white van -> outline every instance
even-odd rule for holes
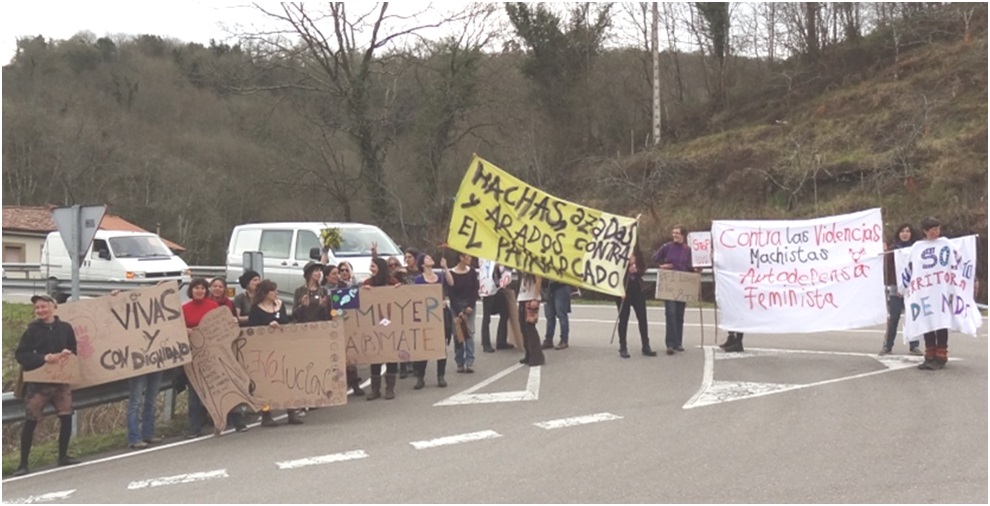
[[[157,235],[147,232],[101,230],[96,231],[93,241],[80,266],[80,281],[137,282],[151,280],[178,280],[182,282],[188,282],[190,278],[190,270],[186,263],[172,252]],[[47,237],[41,252],[41,271],[48,279],[71,280],[72,261],[59,232],[50,232]]]
[[[234,284],[244,271],[243,253],[253,251],[261,251],[264,259],[264,277],[277,283],[280,294],[291,296],[295,289],[303,284],[303,267],[310,261],[319,261],[321,250],[320,232],[325,228],[338,228],[343,241],[338,249],[329,252],[329,262],[336,265],[343,261],[351,262],[358,280],[362,281],[370,276],[371,246],[376,243],[379,256],[386,258],[390,256],[403,257],[400,249],[388,235],[376,226],[356,223],[294,222],[276,223],[260,223],[240,225],[233,229],[227,251],[227,279]]]

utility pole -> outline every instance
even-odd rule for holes
[[[653,143],[655,146],[659,145],[661,138],[661,117],[659,63],[658,25],[659,21],[658,6],[658,2],[652,2],[652,9],[651,47],[653,64]]]

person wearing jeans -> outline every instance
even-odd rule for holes
[[[914,227],[906,223],[899,226],[895,235],[893,248],[887,251],[884,260],[884,269],[887,298],[888,317],[884,343],[879,355],[886,355],[891,353],[901,317],[904,311],[904,299],[897,291],[897,285],[895,269],[894,250],[911,247],[917,241]],[[909,343],[909,353],[916,355],[923,354],[919,348],[920,342],[916,340]]]
[[[456,319],[460,317],[465,321],[467,329],[463,342],[458,342],[455,338],[455,361],[457,365],[457,373],[473,373],[474,354],[475,308],[480,289],[478,275],[471,264],[472,256],[461,253],[457,264],[451,269],[447,268],[446,258],[441,259],[441,265],[450,300],[450,309],[457,325]]]
[[[685,241],[687,230],[683,225],[676,225],[672,230],[672,240],[661,246],[652,257],[653,262],[661,269],[670,269],[685,272],[692,272],[691,252]],[[685,302],[668,300],[664,302],[666,323],[666,353],[671,356],[676,352],[683,352],[683,333],[684,317],[686,306]]]
[[[129,393],[127,413],[128,446],[135,449],[144,448],[150,445],[161,441],[155,437],[156,405],[157,395],[160,389],[163,374],[160,370],[147,374],[130,378],[129,383]]]
[[[556,281],[549,281],[545,304],[545,315],[547,319],[545,337],[542,348],[547,349],[553,348],[560,350],[568,348],[569,328],[568,314],[571,308],[570,286]],[[561,334],[559,344],[554,348],[553,341],[558,318],[560,322]]]

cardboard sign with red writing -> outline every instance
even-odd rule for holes
[[[72,325],[76,337],[80,371],[80,380],[72,384],[74,388],[92,386],[181,366],[192,360],[177,285],[174,281],[124,292],[118,294],[64,304],[57,308],[57,316]]]
[[[358,290],[358,309],[339,309],[346,335],[346,356],[348,364],[368,364],[442,359],[446,357],[442,289],[439,284],[424,285],[407,285],[392,287],[363,287]]]
[[[62,357],[54,363],[45,363],[42,367],[29,371],[23,373],[25,382],[74,384],[80,382],[80,369],[78,357],[74,354],[70,354]]]
[[[246,369],[255,388],[254,395],[265,400],[272,409],[337,406],[345,404],[347,396],[345,342],[341,323],[334,321],[326,321],[273,327],[253,327],[243,329],[232,345],[237,358]]]

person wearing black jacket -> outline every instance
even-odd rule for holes
[[[630,358],[627,345],[627,330],[631,309],[636,313],[641,338],[642,352],[643,356],[654,357],[658,354],[651,349],[648,333],[648,328],[646,304],[646,299],[643,293],[643,273],[645,269],[645,260],[639,246],[636,245],[629,260],[625,278],[625,296],[616,301],[619,311],[619,315],[617,324],[619,337],[619,353],[622,358]]]
[[[71,354],[77,354],[77,342],[71,325],[58,319],[55,315],[56,302],[50,295],[34,295],[31,299],[37,319],[30,323],[21,338],[15,353],[16,360],[25,371],[35,370],[47,363],[55,363]],[[60,428],[58,444],[58,466],[75,465],[79,462],[68,455],[68,446],[71,435],[72,399],[70,385],[62,383],[46,383],[26,382],[24,393],[26,419],[22,431],[20,465],[12,476],[21,476],[29,473],[28,460],[33,440],[34,431],[43,414],[44,407],[49,403],[54,406],[60,421]]]

